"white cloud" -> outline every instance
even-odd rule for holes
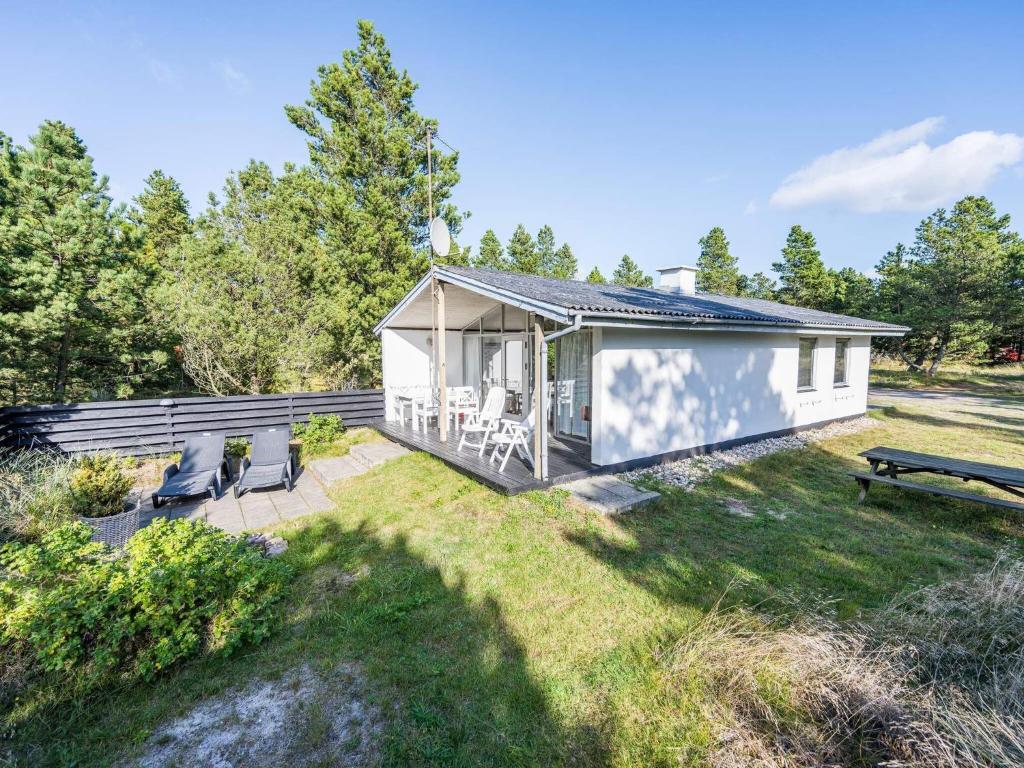
[[[808,165],[788,176],[770,198],[771,205],[782,208],[794,208],[823,203],[829,203],[861,212],[900,211],[925,211],[945,203],[961,195],[979,192],[999,171],[1017,164],[1024,156],[1024,137],[1011,133],[998,134],[991,131],[975,131],[962,134],[943,144],[931,146],[924,140],[942,126],[942,118],[932,117],[900,129],[886,132],[863,145],[843,148],[817,158]]]
[[[227,60],[222,60],[215,65],[226,87],[237,94],[246,93],[251,90],[251,84],[247,76],[235,67]]]
[[[178,81],[177,75],[170,65],[165,62],[155,58],[148,58],[147,61],[148,68],[152,76],[160,83],[166,85],[176,85]]]

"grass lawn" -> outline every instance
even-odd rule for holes
[[[901,389],[934,389],[938,390],[961,389],[976,394],[1000,396],[1024,396],[1024,364],[1010,364],[983,366],[976,366],[953,363],[941,366],[934,377],[920,372],[908,372],[906,365],[894,360],[884,360],[871,363],[871,386]]]
[[[281,628],[267,642],[229,658],[196,660],[152,684],[101,693],[84,702],[23,702],[11,746],[31,764],[104,765],[130,753],[165,719],[181,714],[204,697],[256,678],[274,678],[306,662],[325,670],[347,661],[359,664],[387,724],[381,734],[380,756],[388,765],[700,765],[711,730],[698,702],[710,693],[701,679],[669,679],[662,653],[719,601],[755,608],[779,599],[802,610],[860,619],[903,590],[985,568],[1006,548],[1020,555],[1024,518],[1006,512],[884,487],[872,488],[867,505],[856,505],[857,485],[843,473],[866,465],[855,454],[878,443],[1024,466],[1024,432],[960,410],[938,416],[902,406],[872,413],[877,427],[799,451],[777,454],[720,474],[689,493],[662,488],[664,499],[639,512],[612,520],[580,508],[556,490],[509,498],[497,495],[424,454],[412,454],[333,488],[336,510],[283,528],[296,576]],[[743,503],[754,516],[735,516],[723,504],[726,497]]]

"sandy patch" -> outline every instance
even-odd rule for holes
[[[147,741],[142,756],[121,765],[142,768],[162,768],[174,766],[208,766],[212,768],[262,768],[311,765],[366,766],[376,763],[375,738],[381,726],[379,712],[365,701],[365,683],[356,665],[344,665],[319,674],[306,665],[276,680],[254,682],[244,688],[232,690],[202,702],[187,713],[159,727]]]

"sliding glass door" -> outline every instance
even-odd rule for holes
[[[591,337],[589,331],[579,331],[556,339],[555,392],[555,431],[558,436],[590,441],[591,373]]]
[[[464,332],[463,341],[464,378],[466,385],[478,388],[481,403],[492,387],[499,386],[505,389],[506,395],[503,410],[505,416],[525,416],[524,403],[528,402],[530,394],[528,337],[521,333],[514,334],[502,333],[476,335]]]

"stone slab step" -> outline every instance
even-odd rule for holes
[[[380,442],[358,444],[351,447],[349,453],[351,458],[368,469],[372,468],[393,459],[409,454],[409,450],[402,446],[392,442]]]
[[[362,463],[357,461],[351,456],[341,456],[316,459],[306,463],[305,469],[311,473],[325,488],[338,481],[357,476],[367,471],[367,467]]]
[[[584,478],[559,486],[569,491],[575,499],[605,514],[613,515],[622,513],[660,498],[661,494],[653,491],[644,491],[612,476],[596,476]]]

